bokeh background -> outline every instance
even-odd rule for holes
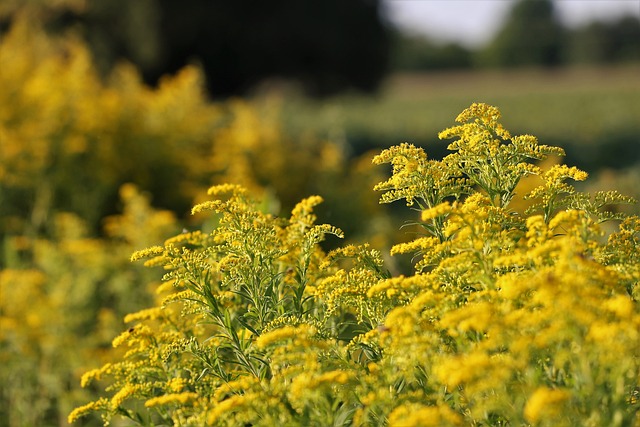
[[[191,205],[205,199],[208,186],[224,182],[241,183],[263,200],[264,210],[286,214],[300,198],[319,193],[326,201],[318,211],[319,219],[344,229],[349,241],[368,242],[385,253],[390,245],[413,236],[399,226],[412,217],[400,206],[380,206],[372,187],[389,173],[370,164],[377,151],[405,141],[424,147],[431,158],[445,155],[447,146],[435,136],[472,102],[484,102],[500,107],[507,130],[537,135],[542,143],[564,147],[567,162],[591,173],[584,190],[615,189],[640,199],[640,2],[631,1],[471,0],[467,1],[373,0],[274,0],[267,2],[212,0],[3,0],[0,7],[0,426],[65,426],[68,411],[92,398],[96,390],[79,388],[80,374],[112,357],[111,339],[123,328],[122,316],[153,303],[153,288],[163,274],[128,262],[132,251],[158,243],[183,230],[212,227],[210,218],[189,215]],[[389,268],[401,273],[409,261],[390,260]],[[94,418],[83,425],[101,425]]]

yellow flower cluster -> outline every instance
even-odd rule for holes
[[[199,395],[196,393],[188,392],[186,393],[166,394],[161,396],[155,397],[150,399],[145,402],[145,407],[152,407],[166,405],[175,405],[180,406],[185,405],[197,399]]]
[[[67,420],[70,425],[75,422],[79,419],[88,414],[95,411],[99,411],[104,410],[106,406],[107,408],[108,402],[105,398],[100,399],[100,400],[83,405],[74,409],[68,416]]]
[[[423,211],[421,215],[421,220],[426,222],[427,221],[448,213],[451,211],[451,206],[449,202],[445,200],[445,202],[431,208]]]
[[[65,385],[78,375],[79,367],[98,366],[125,354],[153,365],[141,375],[161,382],[179,375],[154,364],[157,360],[184,363],[198,372],[211,372],[204,362],[195,368],[185,351],[193,350],[189,334],[198,335],[200,345],[216,327],[209,325],[200,302],[213,295],[234,321],[271,326],[286,318],[309,316],[313,309],[309,289],[334,268],[318,269],[325,256],[316,243],[328,234],[342,235],[338,228],[318,227],[296,224],[268,216],[282,206],[290,210],[303,194],[332,186],[332,204],[352,209],[358,190],[340,184],[349,180],[364,182],[361,163],[345,176],[345,155],[336,143],[284,133],[278,115],[281,108],[272,101],[233,100],[213,103],[204,96],[204,77],[197,66],[189,66],[163,79],[155,89],[144,84],[136,68],[120,63],[109,76],[99,76],[87,47],[73,33],[59,34],[38,20],[58,17],[59,8],[88,8],[85,0],[40,0],[33,2],[2,2],[0,9],[4,24],[0,46],[0,87],[0,239],[3,243],[0,277],[0,397],[0,412],[11,426],[54,424],[76,405],[99,398],[95,387],[72,391]],[[150,202],[181,213],[185,206],[203,201],[208,186],[231,181],[234,185],[215,187],[209,193],[228,199],[241,193],[263,196],[263,202],[241,229],[209,234],[218,221],[201,216],[185,219],[168,210],[152,210]],[[161,305],[165,297],[167,306],[162,311],[154,310],[129,317],[135,332],[126,338],[132,347],[108,348],[122,326],[123,316],[154,304]],[[189,278],[199,285],[225,283],[218,290],[184,293],[188,281],[169,278],[153,293],[162,276],[177,271],[198,274]],[[253,290],[270,283],[268,296],[244,318],[247,292],[240,284],[255,276]],[[262,232],[241,244],[257,248],[253,260],[231,252],[243,247],[236,240],[252,227]],[[116,393],[125,383],[136,384],[123,366],[103,376],[103,380],[122,377],[109,393]],[[135,253],[132,259],[145,258],[144,266],[163,266],[165,271],[150,271],[128,263],[127,258],[135,249],[152,248]],[[274,301],[296,308],[294,314],[264,310]],[[259,252],[268,247],[269,280],[257,274],[264,264]],[[253,273],[238,277],[235,267],[252,265]],[[248,212],[238,203],[223,206],[241,215]],[[206,220],[203,231],[185,232],[164,240],[184,228],[197,229]],[[120,414],[132,409],[132,397],[125,399]],[[87,425],[100,421],[85,410]],[[175,420],[186,426],[188,415],[175,415]],[[367,202],[365,213],[376,210],[375,203]],[[155,384],[148,389],[167,392],[166,387]],[[217,367],[223,363],[197,354]],[[122,214],[112,215],[114,206],[122,206]],[[184,391],[195,391],[194,379]],[[270,237],[258,250],[257,241]],[[104,404],[92,408],[109,412]],[[36,13],[13,13],[24,8]],[[228,360],[228,348],[219,352]],[[215,337],[206,343],[220,343]]]
[[[446,131],[441,136],[459,138],[449,147],[456,152],[441,161],[428,161],[423,151],[406,143],[382,152],[373,162],[392,164],[393,176],[376,188],[385,191],[382,202],[403,198],[419,205],[422,236],[392,248],[392,254],[415,254],[414,274],[392,276],[385,268],[382,256],[367,245],[348,245],[326,255],[318,245],[325,234],[342,234],[330,225],[316,225],[313,209],[322,199],[316,196],[301,201],[286,220],[261,212],[246,192],[229,185],[211,193],[225,198],[199,204],[197,209],[213,208],[219,215],[211,233],[193,233],[186,239],[170,239],[165,248],[150,250],[149,256],[163,255],[168,269],[165,279],[177,287],[165,302],[183,306],[182,310],[142,310],[127,319],[138,323],[114,340],[129,347],[122,360],[86,374],[84,381],[111,378],[112,398],[76,409],[73,420],[90,411],[135,415],[134,402],[142,402],[160,421],[175,425],[389,425],[393,426],[464,425],[636,425],[640,419],[637,401],[640,373],[640,303],[638,299],[640,218],[628,218],[605,240],[598,209],[624,198],[604,193],[592,198],[576,191],[565,180],[587,178],[580,170],[557,165],[547,171],[529,162],[561,151],[539,145],[533,136],[512,137],[498,122],[497,108],[475,103],[457,118],[462,124]],[[510,205],[519,178],[540,172],[544,185],[530,194],[534,202],[531,214],[516,213]]]
[[[404,427],[428,427],[451,426],[462,425],[462,420],[460,416],[445,406],[431,407],[416,403],[399,406],[392,411],[389,416],[389,426]]]
[[[466,182],[447,162],[429,161],[423,149],[407,143],[403,144],[384,150],[373,158],[373,164],[391,163],[393,172],[392,176],[387,180],[375,185],[374,190],[385,191],[380,199],[381,203],[388,203],[405,198],[408,206],[418,203],[421,209],[430,208],[440,203],[447,197],[463,193]]]
[[[145,258],[160,255],[164,253],[164,247],[160,246],[151,246],[153,247],[146,248],[135,252],[131,255],[130,260],[133,262]]]
[[[525,417],[532,423],[538,423],[541,418],[545,418],[550,415],[557,416],[561,410],[561,404],[570,398],[570,394],[564,390],[541,387],[535,390],[528,400],[524,410]]]
[[[263,349],[275,343],[280,343],[290,339],[299,342],[302,340],[306,340],[313,336],[316,332],[316,330],[313,326],[309,325],[289,326],[287,325],[271,331],[260,336],[256,341],[256,347]]]

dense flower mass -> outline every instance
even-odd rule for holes
[[[91,412],[101,412],[106,423],[119,414],[144,425],[281,425],[452,426],[456,425],[527,426],[632,426],[640,424],[640,219],[613,213],[610,206],[633,201],[613,191],[590,195],[578,192],[568,180],[585,180],[585,172],[559,164],[546,170],[532,162],[563,153],[561,149],[538,144],[534,136],[513,136],[500,125],[498,108],[476,103],[457,116],[459,124],[442,132],[452,153],[441,160],[429,160],[422,149],[406,143],[383,151],[373,161],[392,164],[392,177],[377,185],[383,204],[401,199],[421,210],[417,223],[423,232],[413,241],[396,245],[391,254],[413,254],[415,263],[412,275],[391,275],[380,252],[367,245],[350,245],[325,253],[319,244],[329,235],[342,237],[342,231],[329,225],[317,225],[313,208],[323,201],[316,195],[299,202],[287,219],[263,212],[245,188],[233,185],[214,186],[208,193],[215,198],[194,206],[194,214],[213,210],[216,221],[213,231],[185,233],[131,256],[134,261],[146,257],[166,269],[162,303],[126,317],[131,326],[112,342],[124,350],[121,357],[86,373],[81,384],[105,383],[105,397],[75,409],[69,416],[70,423]],[[527,192],[528,209],[516,209],[511,204],[523,176],[539,175],[540,185]],[[607,232],[601,223],[618,220],[617,231]]]
[[[64,425],[67,414],[82,402],[97,399],[97,386],[74,390],[69,385],[77,382],[82,371],[112,359],[109,343],[122,327],[122,317],[165,298],[149,291],[163,273],[127,261],[133,251],[154,245],[148,252],[137,252],[134,257],[147,256],[144,266],[164,266],[164,246],[180,247],[199,242],[210,229],[201,222],[213,222],[208,211],[196,216],[187,215],[189,207],[206,199],[206,190],[215,183],[234,182],[256,197],[263,196],[261,208],[271,211],[292,208],[301,197],[329,185],[337,189],[326,197],[337,217],[346,217],[349,211],[368,212],[367,220],[376,216],[376,200],[347,204],[357,193],[341,183],[361,176],[353,172],[344,174],[348,160],[338,143],[285,129],[279,102],[271,98],[216,101],[207,98],[202,70],[192,64],[162,78],[156,88],[144,85],[138,71],[129,64],[118,64],[109,75],[101,75],[83,39],[72,31],[61,33],[57,21],[68,15],[57,13],[60,9],[89,7],[85,0],[0,1],[0,12],[3,16],[0,41],[0,250],[0,425],[11,427]],[[101,419],[95,415],[83,418],[82,425],[96,426]],[[365,230],[368,221],[354,220],[349,230]],[[183,229],[187,230],[160,246],[166,238]],[[224,303],[233,303],[233,294],[226,293]]]

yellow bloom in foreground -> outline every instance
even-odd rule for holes
[[[256,341],[256,346],[261,349],[265,348],[275,343],[286,341],[292,339],[307,339],[315,334],[316,330],[312,325],[304,325],[292,326],[288,325],[271,331],[260,336]]]
[[[215,391],[213,396],[215,400],[221,401],[223,397],[227,394],[240,394],[249,390],[258,382],[257,378],[252,376],[243,376],[236,380],[225,383],[218,387]]]
[[[289,389],[288,396],[292,406],[300,413],[305,409],[302,409],[310,404],[314,405],[315,394],[328,392],[335,393],[336,388],[349,382],[352,378],[353,373],[341,370],[323,372],[322,374],[306,371],[294,378]]]
[[[81,387],[85,387],[89,385],[93,380],[100,380],[103,373],[110,368],[111,364],[107,363],[106,365],[101,368],[93,369],[89,371],[84,373],[81,378]]]
[[[422,212],[421,217],[422,221],[427,221],[450,212],[452,208],[450,203],[448,201],[443,203],[442,203],[435,206]]]
[[[242,405],[245,401],[247,396],[245,395],[235,395],[217,404],[213,409],[207,416],[207,425],[215,425],[218,419],[226,413],[231,411],[236,408]]]
[[[222,184],[213,186],[208,189],[207,194],[215,196],[227,194],[234,194],[232,195],[244,194],[246,193],[246,189],[239,185],[226,183],[227,184]]]
[[[150,399],[145,402],[145,407],[150,407],[173,404],[179,405],[183,405],[188,403],[198,398],[198,394],[191,392],[187,392],[181,393],[168,394],[161,396],[155,397]]]
[[[130,330],[126,330],[112,340],[112,347],[117,348],[127,341],[132,335],[132,331]]]
[[[152,308],[144,309],[137,312],[126,315],[124,319],[124,323],[130,323],[135,321],[152,320],[159,318],[162,314],[162,307],[154,307]]]
[[[569,399],[570,395],[567,391],[558,389],[552,389],[544,387],[539,387],[532,395],[529,399],[524,409],[524,415],[528,421],[535,423],[542,419],[558,416],[561,404],[568,399]]]
[[[587,179],[588,175],[586,172],[579,169],[575,167],[571,167],[564,165],[554,165],[547,171],[543,175],[544,179],[550,182],[556,182],[561,180],[565,178],[570,178],[576,181],[583,181]]]
[[[154,256],[158,256],[164,253],[164,247],[157,245],[151,247],[136,251],[131,256],[130,261],[134,262],[141,259],[150,257]]]
[[[450,311],[443,316],[439,323],[444,328],[448,329],[448,333],[453,336],[457,336],[461,332],[475,331],[482,332],[489,327],[494,316],[493,311],[495,306],[488,302],[478,302],[480,303],[469,304],[457,310]]]
[[[186,386],[188,381],[184,378],[171,378],[167,383],[167,389],[175,393],[180,393]]]
[[[393,410],[389,416],[389,426],[392,427],[396,426],[409,427],[413,426],[418,427],[456,425],[460,425],[462,421],[460,416],[447,407],[443,407],[423,406],[419,404],[408,404],[397,407]]]
[[[113,396],[110,403],[113,409],[117,408],[129,397],[138,391],[139,387],[129,384],[127,384]]]
[[[618,295],[609,299],[604,302],[604,306],[608,310],[616,314],[618,317],[626,319],[632,316],[634,311],[634,304],[631,298],[625,295]]]
[[[314,207],[320,204],[324,201],[322,197],[317,195],[315,195],[306,198],[296,204],[294,208],[291,213],[292,218],[292,222],[295,220],[304,220],[310,218],[312,218],[308,224],[312,224],[315,220],[315,217],[311,215]]]
[[[107,405],[107,399],[102,398],[97,401],[88,403],[88,404],[75,408],[68,416],[68,423],[71,424],[78,420],[80,418],[94,411],[98,411],[99,410]]]
[[[434,367],[434,374],[438,380],[452,388],[472,380],[481,375],[492,365],[491,356],[482,352],[474,352],[472,353],[444,358],[439,364]]]

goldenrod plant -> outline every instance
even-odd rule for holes
[[[526,426],[640,426],[640,291],[640,218],[615,213],[611,206],[634,201],[613,191],[589,195],[578,192],[569,180],[586,180],[586,172],[559,164],[544,170],[535,163],[563,150],[542,145],[532,135],[512,136],[500,125],[498,108],[474,103],[457,117],[458,124],[439,135],[450,140],[450,154],[441,160],[430,160],[422,149],[406,143],[383,151],[374,158],[374,164],[392,164],[392,177],[377,185],[383,204],[402,199],[418,212],[419,233],[413,241],[393,246],[392,254],[413,254],[414,272],[406,276],[389,274],[381,253],[368,245],[349,245],[326,253],[319,247],[323,239],[343,234],[331,225],[317,225],[313,209],[322,199],[315,195],[300,202],[286,218],[263,212],[244,187],[231,184],[211,187],[212,200],[195,205],[193,213],[213,212],[214,230],[186,232],[133,254],[132,259],[165,269],[164,282],[157,288],[160,303],[125,317],[127,329],[112,342],[125,353],[84,375],[81,384],[105,387],[103,397],[75,409],[68,417],[72,423],[91,413],[100,413],[106,426],[121,416],[138,425],[437,426],[457,425]],[[531,202],[525,212],[510,207],[521,180],[528,175],[538,177],[538,184],[524,196]],[[600,224],[615,220],[618,230],[606,236]]]
[[[187,214],[190,206],[204,196],[211,185],[228,181],[241,184],[257,194],[264,193],[290,209],[305,194],[324,181],[342,179],[339,174],[346,159],[338,144],[310,137],[297,139],[283,131],[277,101],[254,102],[238,99],[212,103],[205,94],[204,78],[200,69],[194,66],[185,67],[174,75],[163,77],[156,89],[144,85],[138,71],[128,63],[119,64],[109,76],[101,78],[96,70],[90,53],[81,39],[73,34],[51,35],[30,14],[16,14],[10,27],[0,41],[0,84],[4,88],[0,93],[0,199],[0,237],[9,234],[46,235],[52,231],[54,212],[73,212],[82,217],[93,232],[99,230],[103,216],[114,213],[113,202],[121,185],[131,183],[153,194],[155,205],[175,211],[179,218]]]
[[[148,245],[177,230],[176,218],[171,212],[152,209],[147,197],[131,184],[120,189],[124,213],[108,218],[105,232],[110,238],[98,238],[90,234],[86,222],[72,213],[58,213],[53,220],[55,227],[50,238],[30,238],[26,236],[12,236],[5,239],[2,251],[3,259],[8,265],[0,270],[0,425],[13,427],[66,425],[66,414],[81,402],[95,397],[95,390],[74,388],[82,371],[98,363],[102,363],[115,356],[109,350],[111,338],[119,331],[123,314],[153,303],[146,285],[158,279],[153,271],[130,265],[123,255],[143,245]]]
[[[51,15],[48,8],[81,5],[82,1],[69,1],[1,2],[0,16],[12,16],[0,39],[0,246],[0,426],[20,427],[65,425],[68,412],[80,403],[97,398],[97,387],[73,388],[84,370],[112,358],[110,341],[125,314],[155,302],[148,290],[162,273],[128,263],[131,251],[156,243],[181,229],[208,229],[213,220],[204,215],[189,216],[189,206],[206,198],[206,190],[213,184],[229,181],[239,183],[261,198],[261,209],[275,212],[280,205],[292,210],[301,196],[330,185],[339,189],[326,197],[336,219],[350,210],[373,212],[373,206],[355,202],[344,182],[352,176],[363,179],[357,167],[346,176],[347,160],[340,145],[310,136],[299,139],[283,131],[277,102],[252,102],[248,100],[210,101],[205,95],[202,72],[195,66],[186,67],[172,76],[164,76],[156,89],[144,85],[136,69],[128,64],[119,64],[109,76],[100,76],[83,41],[72,33],[50,33],[40,19]],[[82,425],[101,423],[99,417],[85,417]],[[353,221],[360,230],[367,229],[363,220]],[[30,9],[19,13],[24,2]]]

